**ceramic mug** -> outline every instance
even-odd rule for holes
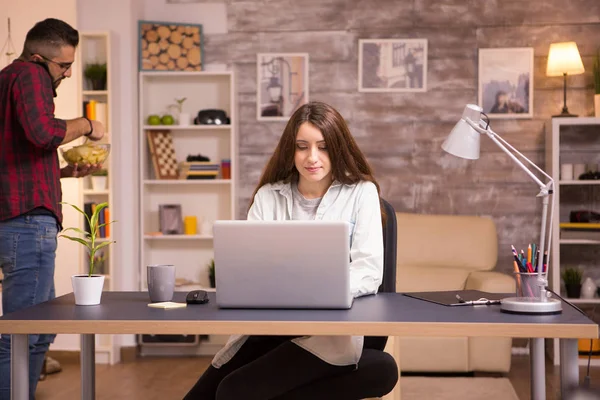
[[[175,286],[175,265],[147,265],[147,273],[148,291],[151,302],[166,302],[172,300]]]

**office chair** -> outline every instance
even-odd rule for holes
[[[398,365],[391,355],[383,351],[387,342],[388,337],[365,337],[362,355],[356,370],[336,376],[320,380],[304,386],[277,398],[277,400],[327,400],[335,398],[337,393],[344,392],[351,392],[355,394],[357,399],[380,397],[392,391],[398,380]],[[395,210],[388,202],[382,199],[382,203],[387,215],[383,232],[384,248],[384,270],[382,282],[379,288],[379,292],[395,292],[396,281],[397,235],[397,224]]]

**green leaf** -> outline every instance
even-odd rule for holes
[[[71,230],[81,234],[85,236],[89,235],[89,232],[84,231],[78,228],[72,227],[71,227],[64,229],[63,232],[69,231]]]
[[[104,247],[108,246],[113,243],[117,243],[114,241],[105,241],[107,242],[102,242],[99,244],[94,248],[94,252],[95,252]]]
[[[66,235],[61,235],[58,237],[63,237],[76,242],[80,243],[85,246],[87,247],[85,248],[91,249],[91,245],[86,241],[83,239]]]

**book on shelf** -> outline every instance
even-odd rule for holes
[[[600,240],[600,223],[573,223],[570,222],[566,223],[560,223],[560,239],[581,240]]]

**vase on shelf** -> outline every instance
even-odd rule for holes
[[[581,298],[588,299],[592,299],[594,298],[596,293],[597,287],[593,280],[589,277],[584,280],[584,281],[581,287]]]

